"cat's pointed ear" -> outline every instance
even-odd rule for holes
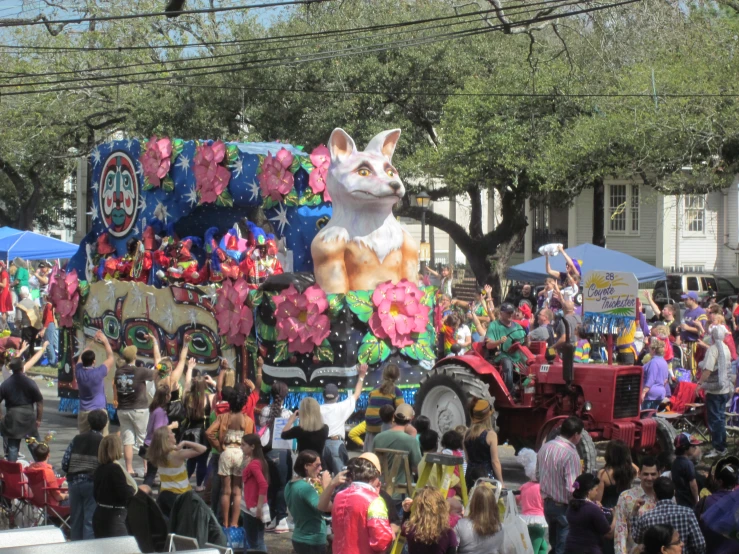
[[[401,129],[394,129],[385,131],[375,136],[368,144],[365,150],[367,152],[373,151],[382,155],[389,161],[392,161],[393,154],[401,133]]]
[[[351,137],[341,128],[335,128],[329,139],[328,147],[331,155],[331,162],[341,162],[356,152],[356,148],[355,143]]]

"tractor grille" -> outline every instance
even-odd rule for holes
[[[640,395],[641,375],[636,374],[624,375],[617,376],[614,398],[614,403],[613,418],[618,419],[638,416],[640,408]]]

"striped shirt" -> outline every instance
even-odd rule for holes
[[[540,484],[541,495],[543,499],[549,498],[558,503],[565,504],[570,500],[574,481],[581,472],[580,458],[575,445],[565,438],[557,437],[543,445],[537,456],[537,479]]]
[[[185,464],[183,463],[176,467],[170,467],[168,462],[168,466],[162,466],[158,468],[161,482],[160,491],[169,491],[175,494],[182,494],[191,490],[191,486],[188,477]]]
[[[380,433],[382,429],[382,421],[379,415],[381,407],[385,405],[394,405],[395,408],[404,402],[402,391],[396,386],[392,395],[386,395],[381,392],[379,388],[373,390],[369,395],[368,404],[365,412],[366,428],[366,432],[375,433]]]

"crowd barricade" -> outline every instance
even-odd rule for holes
[[[3,543],[0,549],[0,554],[98,554],[102,553],[107,554],[142,554],[133,535],[123,537],[107,538],[52,544],[26,546],[5,548]]]
[[[43,545],[64,543],[66,539],[62,531],[58,527],[51,525],[39,527],[15,529],[0,531],[0,548],[5,549],[15,548],[34,545]]]

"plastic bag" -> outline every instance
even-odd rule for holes
[[[548,254],[551,256],[556,256],[559,252],[559,247],[564,246],[559,243],[552,243],[541,246],[538,250],[539,254],[543,256],[543,255]]]
[[[528,526],[518,514],[515,498],[512,491],[508,491],[506,502],[506,514],[503,521],[504,539],[504,545],[503,550],[504,554],[535,554],[529,537]]]

